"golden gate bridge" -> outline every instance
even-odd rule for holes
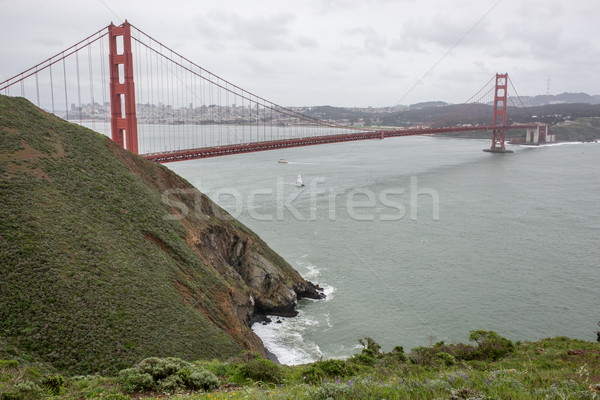
[[[507,130],[526,130],[543,142],[548,134],[548,125],[537,123],[507,124],[508,99],[519,98],[507,74],[496,74],[465,103],[454,106],[450,111],[431,120],[408,127],[376,128],[343,125],[335,121],[319,119],[277,104],[244,89],[207,70],[125,21],[119,27],[111,24],[56,55],[0,83],[0,93],[25,97],[43,109],[70,121],[78,122],[110,137],[119,145],[150,160],[161,163],[310,145],[405,136],[488,131],[493,139],[490,148],[483,150],[495,153],[511,152],[505,146]],[[486,125],[448,124],[471,110],[478,104],[492,104],[493,109],[490,123]],[[516,96],[508,96],[509,83]]]

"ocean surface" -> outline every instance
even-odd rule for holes
[[[572,143],[535,147],[509,146],[513,154],[488,154],[481,150],[490,146],[490,141],[433,137],[407,137],[324,145],[165,164],[186,179],[253,230],[309,280],[323,286],[328,298],[322,301],[301,300],[298,317],[267,325],[254,324],[253,329],[283,364],[307,363],[321,358],[346,357],[358,351],[358,338],[372,337],[388,351],[398,344],[408,349],[441,341],[466,343],[470,329],[494,330],[516,342],[558,335],[595,341],[600,315],[600,143]],[[294,184],[301,173],[305,187]]]

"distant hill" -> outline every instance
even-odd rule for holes
[[[150,162],[119,147],[106,137],[43,112],[24,99],[0,96],[0,337],[0,355],[45,362],[64,372],[75,374],[117,371],[150,356],[175,356],[188,359],[226,358],[246,349],[266,354],[262,342],[248,327],[250,319],[263,312],[293,316],[297,299],[303,296],[318,298],[317,290],[252,232],[167,168]]]
[[[491,125],[493,111],[492,104],[476,104],[463,111],[461,105],[451,104],[440,101],[429,101],[410,105],[378,108],[349,108],[326,106],[298,108],[298,111],[316,118],[327,120],[344,125],[356,125],[392,127],[406,127],[423,124],[433,126],[480,125]],[[509,98],[507,110],[508,123],[527,122],[543,122],[551,125],[551,131],[557,134],[558,140],[594,140],[600,137],[600,129],[593,119],[600,117],[600,95],[589,95],[585,93],[565,93],[557,95],[524,96],[520,98]],[[472,132],[467,134],[463,133],[449,134],[453,136],[478,137],[489,137],[487,132]],[[509,131],[509,137],[525,135],[523,131]],[[458,110],[462,110],[459,115],[452,117]],[[585,120],[576,121],[581,118]]]
[[[411,104],[409,107],[410,110],[417,110],[429,108],[440,107],[446,106],[449,104],[448,103],[441,101],[429,101],[427,102],[422,102],[414,104]]]
[[[563,93],[558,95],[548,95],[526,96],[521,96],[520,98],[524,105],[528,107],[531,106],[540,106],[556,104],[583,103],[581,104],[600,104],[600,95],[594,95],[594,96],[584,93]],[[521,105],[517,98],[513,98],[514,103]]]

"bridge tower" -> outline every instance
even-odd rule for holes
[[[131,37],[130,28],[131,26],[126,20],[122,25],[116,26],[111,23],[109,26],[109,39],[110,89],[111,115],[111,132],[112,140],[122,147],[126,147],[131,152],[138,154],[138,143],[136,109],[134,84],[133,75],[133,60],[131,48]],[[118,38],[122,38],[122,53],[119,52]]]
[[[483,151],[498,153],[510,153],[513,151],[505,149],[506,120],[507,106],[507,96],[508,74],[496,74],[496,79],[494,101],[493,120],[492,144],[490,149],[486,149]]]

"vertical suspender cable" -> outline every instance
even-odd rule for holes
[[[169,100],[171,104],[171,132],[172,146],[172,150],[178,148],[178,142],[176,139],[176,129],[174,125],[175,121],[175,97],[174,91],[175,93],[174,73],[171,71],[167,59],[166,63],[165,61],[169,75]],[[171,52],[171,58],[172,56],[172,50]]]
[[[249,99],[249,143],[252,143],[253,139],[252,140],[253,126],[254,128],[253,119],[253,106],[252,101],[250,96]]]
[[[196,143],[196,131],[197,127],[196,110],[196,76],[195,72],[190,72],[190,87],[191,107],[189,127],[191,148],[197,148]],[[189,69],[190,67],[190,71],[193,71],[193,67],[190,61]]]
[[[104,41],[100,39],[100,62],[101,68],[102,90],[102,105],[101,105],[103,112],[103,119],[102,124],[104,132],[103,133],[108,136],[107,124],[108,116],[108,110],[106,98],[106,73],[105,62],[106,56],[104,52]]]
[[[273,105],[271,104],[269,104],[269,108],[270,118],[269,116],[270,124],[271,137],[273,140]],[[277,138],[278,140],[278,135]]]
[[[184,131],[186,135],[187,143],[187,148],[189,149],[193,148],[191,140],[192,138],[192,134],[191,123],[192,125],[193,96],[191,96],[191,81],[192,79],[189,71],[184,68],[185,80],[185,102],[184,106],[186,107],[186,118],[184,127]],[[183,65],[183,58],[182,63]]]
[[[186,148],[189,149],[193,148],[191,141],[192,135],[192,114],[191,109],[193,109],[191,91],[191,77],[190,72],[188,67],[182,67],[182,71],[184,75],[184,91],[183,89],[184,97],[185,116],[184,123],[184,131],[186,138]],[[181,60],[182,65],[184,64],[184,60],[182,57]]]
[[[50,83],[51,94],[52,108],[52,113],[55,114],[54,92],[53,87],[52,65],[51,63],[50,63],[49,67]]]
[[[218,106],[218,111],[219,125],[218,123],[219,131],[219,145],[222,145],[222,126],[223,126],[221,118],[222,118],[222,103],[221,98],[222,90],[219,88],[217,88]]]
[[[139,98],[136,94],[136,100],[141,109],[141,119],[137,118],[138,124],[138,131],[142,134],[138,134],[139,149],[141,153],[148,153],[148,135],[145,124],[147,97],[144,93],[148,90],[144,86],[141,72],[142,68],[140,46],[138,41],[134,41],[135,45],[135,50],[136,62],[134,63],[138,80],[138,85],[135,85],[135,88],[139,94]],[[146,96],[146,101],[143,100]],[[139,31],[138,33],[138,40],[139,38]],[[141,124],[142,129],[139,128]]]
[[[197,129],[198,123],[196,114],[197,100],[197,77],[195,73],[191,74],[192,83],[191,81],[192,89],[192,122],[193,126],[192,137],[192,147],[196,148],[198,147],[196,143],[197,135]],[[192,65],[190,61],[190,69],[192,69]]]
[[[229,95],[229,91],[227,89],[227,82],[226,85],[226,105],[225,103],[226,111],[226,118],[227,124],[228,124],[232,123],[229,121],[231,120],[230,115],[231,114],[230,111]],[[227,140],[226,144],[230,144],[229,129],[227,129]]]
[[[146,77],[147,85],[149,92],[149,98],[151,110],[151,116],[155,116],[154,108],[153,93],[154,89],[153,85],[153,72],[152,63],[149,59],[149,50],[146,46],[146,63],[147,71],[150,70]],[[150,152],[156,152],[155,145],[155,121],[149,121],[152,125],[152,140],[150,148]],[[150,43],[151,46],[151,40]]]
[[[93,68],[91,44],[90,46],[89,42],[87,46],[88,50],[88,58],[89,70],[90,90],[91,102],[92,124],[92,129],[96,130],[95,125],[96,116],[95,109],[95,102],[93,84]]]
[[[166,106],[164,100],[165,80],[163,68],[163,64],[161,60],[159,55],[156,55],[157,71],[159,70],[158,66],[160,60],[160,72],[158,72],[161,81],[160,84],[160,102],[159,102],[161,109],[160,118],[161,116],[161,124],[164,120],[166,124]],[[166,127],[161,125],[160,128],[161,131],[160,136],[163,140],[163,151],[167,151],[167,146],[168,140]],[[162,48],[162,46],[159,47]]]
[[[189,97],[188,90],[189,92],[188,77],[189,72],[183,67],[183,60],[180,56],[180,62],[182,65],[182,72],[183,76],[182,83],[182,92],[183,122],[182,129],[185,136],[184,138],[185,140],[184,144],[187,149],[191,148],[190,147],[189,136],[189,129],[187,129],[189,122]]]
[[[69,111],[68,102],[67,87],[66,72],[66,68],[64,54],[63,52],[63,59],[62,57],[63,67],[64,82],[65,96],[66,115],[66,119],[68,122],[69,118],[69,116],[68,109]]]
[[[79,119],[81,125],[82,123],[82,107],[81,100],[80,79],[79,62],[79,58],[78,56],[79,52],[77,51],[75,55],[76,55],[76,59],[77,79],[77,85],[78,97],[79,115]]]
[[[40,104],[39,86],[38,75],[37,68],[36,66],[36,71],[35,75],[36,85],[37,103],[38,107],[42,108]]]
[[[245,116],[245,99],[242,92],[242,113],[241,117],[242,131],[242,143],[246,143],[245,140],[245,123],[246,125]]]
[[[172,87],[172,92],[173,122],[174,138],[177,143],[177,150],[181,149],[181,145],[180,126],[176,117],[179,118],[179,109],[178,105],[179,99],[179,85],[176,81],[178,68],[175,63],[174,66],[169,68],[171,77]],[[171,50],[171,57],[168,61],[173,60],[173,53]]]
[[[214,146],[214,125],[215,121],[214,118],[214,114],[213,89],[213,85],[209,84],[209,100],[210,106],[209,104],[210,116],[211,124],[210,126],[211,136],[210,146]]]
[[[202,121],[201,130],[201,142],[203,143],[203,147],[206,147],[206,140],[207,134],[206,123],[207,119],[206,96],[206,83],[203,78],[200,81],[201,89],[200,87],[201,93],[202,110],[201,117]],[[202,73],[201,69],[199,73]]]

